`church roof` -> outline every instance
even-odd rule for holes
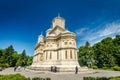
[[[63,31],[65,31],[65,29],[61,28],[63,27],[57,26],[53,28],[50,32],[51,33],[56,29],[58,28],[62,30]]]

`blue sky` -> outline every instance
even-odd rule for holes
[[[47,29],[51,27],[52,21],[52,19],[58,15],[58,12],[66,21],[66,29],[75,33],[76,33],[77,39],[76,38],[77,43],[77,47],[78,47],[85,44],[86,41],[89,41],[91,44],[92,45],[97,42],[106,37],[112,37],[114,38],[116,34],[120,34],[120,0],[0,0],[0,48],[5,48],[12,44],[14,46],[15,50],[21,53],[23,49],[25,49],[28,55],[33,55],[34,51],[34,48],[36,44],[38,36],[42,33],[40,32],[42,32],[44,36]]]

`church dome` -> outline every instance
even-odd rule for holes
[[[53,28],[57,26],[62,27],[64,30],[65,24],[65,19],[63,18],[58,14],[58,16],[53,19],[52,22],[52,26]]]
[[[65,21],[65,19],[59,15],[52,20],[53,23],[56,19],[63,20]]]

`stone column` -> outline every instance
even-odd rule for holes
[[[47,60],[50,60],[50,51],[48,51],[47,58]]]
[[[70,60],[70,49],[68,49],[67,52],[68,60]]]
[[[72,59],[75,60],[74,50],[72,50]]]
[[[46,50],[46,60],[48,60],[48,52]]]
[[[77,61],[77,56],[78,58],[77,54],[76,50],[75,49],[76,59]]]

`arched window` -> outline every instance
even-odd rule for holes
[[[67,59],[67,49],[65,52],[65,59]]]
[[[46,51],[46,59],[47,61],[47,57],[48,53]]]
[[[70,50],[70,59],[72,59],[72,50]]]
[[[64,45],[67,45],[67,42],[64,42]]]
[[[76,60],[76,51],[74,51],[74,56]]]
[[[73,42],[69,42],[70,46],[72,43]]]
[[[50,60],[52,57],[52,52],[50,52]]]
[[[75,45],[75,42],[72,44]]]
[[[57,61],[59,58],[59,52],[57,52]]]

